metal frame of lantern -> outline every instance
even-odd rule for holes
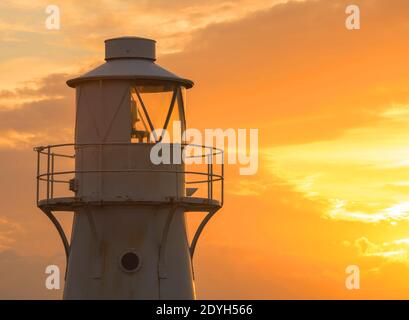
[[[147,122],[146,124],[142,117],[140,120],[142,121],[146,131],[144,132],[132,131],[131,137],[139,140],[139,142],[143,142],[144,137],[149,141],[152,137],[144,133],[151,131],[155,142],[161,142],[163,138],[163,135],[157,138],[155,129],[162,129],[165,131],[167,130],[176,102],[177,102],[180,115],[181,115],[181,120],[182,126],[181,131],[184,132],[186,128],[186,121],[184,103],[183,99],[180,85],[174,84],[172,86],[172,96],[166,117],[162,128],[155,128],[153,124],[146,106],[140,93],[138,89],[138,84],[134,84],[131,89],[131,101],[136,104],[136,102],[133,97],[132,91],[136,94],[137,99],[140,104]]]

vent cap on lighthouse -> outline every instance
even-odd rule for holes
[[[121,38],[117,38],[105,40],[105,60],[118,59],[130,58],[134,58],[147,59],[155,61],[156,59],[156,41],[149,39],[134,37],[123,37]]]
[[[81,83],[89,81],[113,79],[122,80],[144,80],[168,82],[179,84],[190,89],[193,85],[192,81],[178,76],[156,64],[156,41],[138,37],[122,37],[105,40],[105,58],[106,62],[98,67],[76,78],[67,81],[68,86],[75,87]]]

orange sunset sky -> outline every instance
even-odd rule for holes
[[[0,8],[0,298],[61,298],[63,290],[51,291],[45,288],[45,266],[55,263],[64,269],[64,252],[56,231],[35,204],[35,145],[73,142],[75,91],[65,85],[65,81],[103,62],[105,39],[129,34],[157,39],[158,63],[180,75],[193,80],[196,84],[188,93],[187,108],[188,126],[195,128],[259,128],[259,170],[255,176],[239,176],[238,166],[226,165],[225,206],[209,224],[198,245],[194,262],[198,298],[261,299],[316,299],[409,298],[409,0],[321,0],[291,1],[269,0],[188,0],[116,1],[112,0],[54,1],[61,9],[61,30],[47,30],[44,25],[48,0],[23,1],[1,0]],[[353,31],[345,29],[345,7],[355,3],[361,8],[361,29]],[[361,289],[349,291],[345,287],[347,265],[359,265],[361,272]],[[69,231],[71,214],[57,214]],[[197,218],[191,218],[190,225],[197,225]]]

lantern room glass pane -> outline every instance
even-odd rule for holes
[[[162,140],[165,142],[181,142],[181,137],[182,133],[185,129],[184,102],[182,90],[179,86],[171,85],[134,85],[131,91],[131,137],[133,142],[155,142]],[[166,129],[168,135],[166,138],[162,130]],[[154,140],[149,141],[149,136],[153,136]],[[153,130],[156,133],[152,134]]]

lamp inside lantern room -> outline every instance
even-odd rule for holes
[[[186,128],[184,92],[186,89],[182,86],[173,84],[159,83],[151,83],[145,84],[139,83],[132,85],[131,91],[131,141],[134,143],[154,143],[159,142],[180,143],[182,138],[182,134]]]

